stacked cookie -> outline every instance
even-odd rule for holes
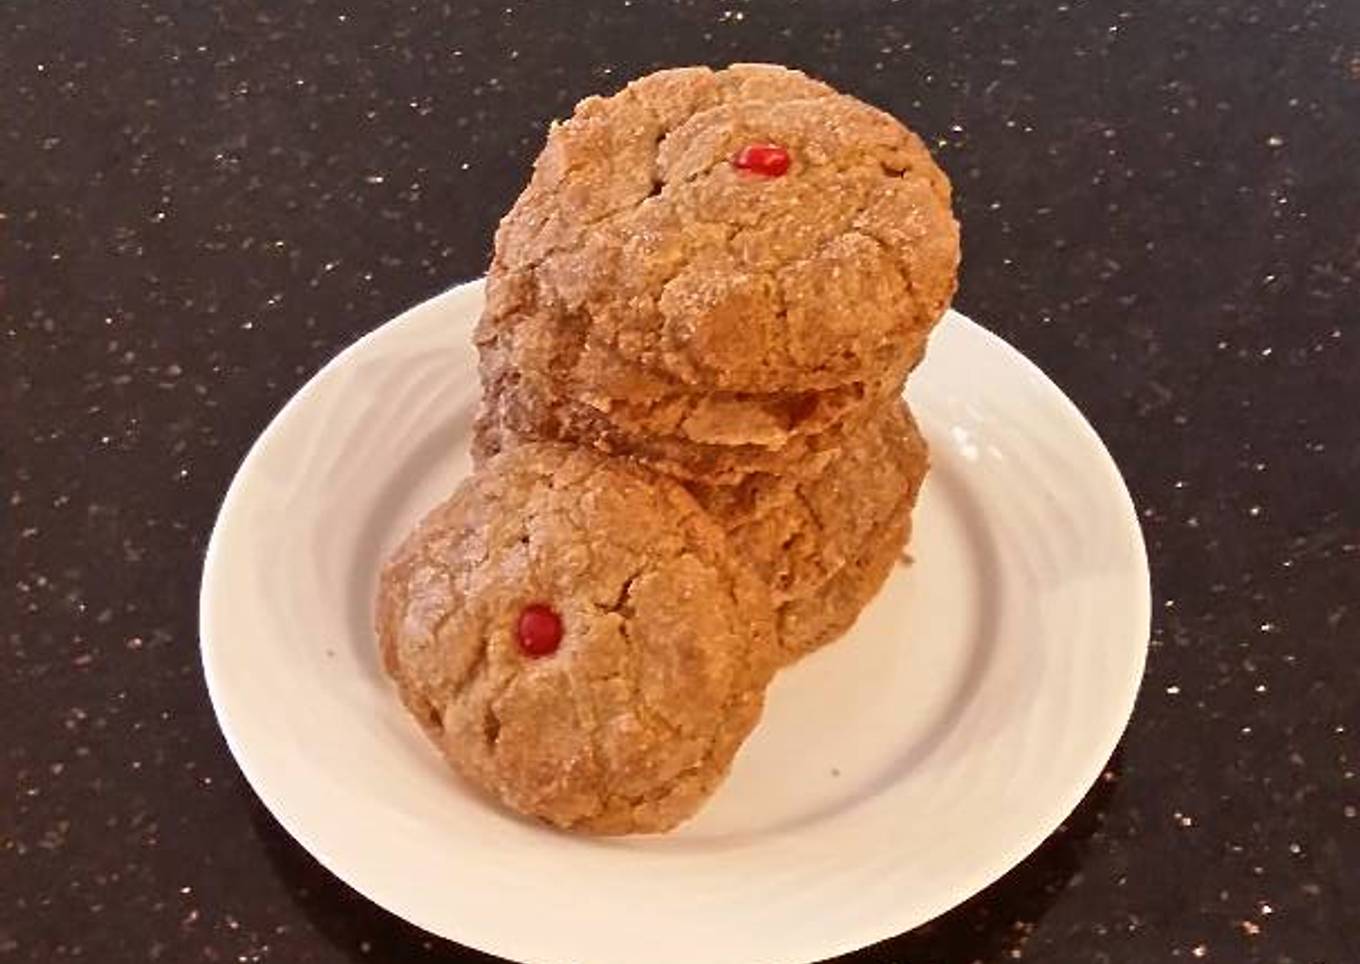
[[[693,813],[716,787],[759,715],[776,660],[773,614],[767,589],[733,551],[722,531],[680,486],[632,462],[561,444],[529,443],[504,453],[464,482],[450,499],[430,513],[394,554],[381,576],[376,621],[383,661],[409,711],[458,772],[514,810],[568,829],[597,833],[653,832],[668,829]]]
[[[569,120],[552,128],[529,185],[499,228],[478,340],[485,399],[475,450],[480,458],[530,438],[562,441],[636,459],[687,483],[768,578],[780,609],[781,642],[789,659],[838,635],[872,596],[906,541],[911,505],[925,469],[924,445],[899,395],[955,288],[959,249],[947,180],[917,137],[890,116],[793,70],[764,65],[740,65],[718,71],[696,68],[663,71],[634,82],[613,97],[586,99]]]
[[[407,707],[457,770],[511,808],[561,827],[605,834],[667,830],[694,812],[717,785],[760,714],[765,689],[777,667],[834,638],[853,622],[903,552],[927,461],[925,444],[900,394],[954,290],[959,252],[947,181],[918,139],[893,118],[797,72],[771,66],[663,70],[610,97],[588,99],[550,132],[530,183],[499,228],[477,340],[484,397],[473,448],[477,471],[398,548],[382,575],[376,619],[383,660]]]

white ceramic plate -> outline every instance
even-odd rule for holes
[[[447,291],[380,328],[338,356],[294,397],[255,444],[230,487],[209,545],[201,594],[202,652],[209,689],[224,734],[249,783],[283,826],[323,864],[358,891],[414,924],[461,943],[523,962],[805,962],[843,953],[917,926],[977,892],[1019,862],[1073,809],[1106,763],[1131,713],[1144,662],[1151,608],[1145,551],[1129,495],[1110,456],[1077,410],[1041,372],[998,338],[952,311],[936,331],[927,360],[911,379],[908,397],[932,447],[933,467],[916,510],[912,566],[899,568],[847,637],[784,672],[773,684],[763,721],[741,752],[725,785],[696,818],[664,838],[592,839],[564,835],[505,814],[459,783],[406,715],[381,672],[369,624],[379,563],[409,527],[463,477],[478,391],[470,330],[483,302],[480,282]]]

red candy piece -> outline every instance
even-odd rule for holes
[[[528,606],[521,612],[517,627],[518,641],[523,652],[530,657],[542,657],[550,655],[558,649],[563,635],[563,629],[561,619],[555,611],[546,605],[534,604]]]
[[[779,146],[770,144],[753,144],[742,148],[733,158],[732,163],[736,168],[769,177],[778,177],[786,173],[790,165],[790,156],[787,150]]]

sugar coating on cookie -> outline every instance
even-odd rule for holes
[[[801,392],[876,382],[921,346],[954,292],[959,248],[948,182],[918,137],[889,115],[792,70],[768,65],[737,65],[726,69],[686,68],[650,74],[610,97],[585,99],[568,121],[553,127],[527,188],[498,229],[479,343],[500,342],[520,370],[572,386],[572,396],[598,401],[625,397],[619,386],[645,372],[681,408],[706,392],[768,393]],[[732,161],[751,146],[776,146],[788,154],[787,170],[769,177]]]
[[[424,519],[393,555],[381,575],[376,622],[384,664],[407,707],[459,772],[513,809],[561,827],[600,833],[656,832],[671,828],[694,812],[717,786],[760,713],[765,688],[777,663],[773,607],[764,585],[734,557],[720,529],[678,484],[623,461],[560,445],[529,444],[492,458]]]
[[[791,662],[838,638],[852,626],[889,577],[894,567],[902,562],[912,533],[912,516],[917,490],[913,490],[878,530],[871,535],[858,554],[834,573],[830,579],[809,595],[788,600],[778,608],[777,619],[781,651],[786,662]]]
[[[698,443],[688,439],[626,431],[587,405],[559,400],[552,402],[544,399],[532,383],[510,381],[483,384],[484,392],[474,431],[472,453],[477,463],[507,448],[533,441],[553,440],[573,443],[593,450],[637,460],[675,478],[724,485],[736,485],[757,473],[776,473],[793,477],[815,476],[842,449],[846,438],[873,414],[874,409],[861,409],[819,433],[792,435],[780,445]]]
[[[755,446],[775,453],[797,437],[819,433],[849,422],[898,395],[907,374],[923,358],[925,343],[918,342],[873,379],[821,389],[759,393],[723,391],[677,391],[668,380],[625,363],[616,353],[586,344],[574,358],[575,375],[559,377],[555,342],[559,337],[550,326],[523,325],[513,336],[485,338],[479,344],[481,378],[488,397],[512,394],[526,421],[516,429],[533,433],[533,427],[561,418],[578,433],[570,439],[588,445],[601,435],[627,440],[662,440],[682,453],[692,447],[697,460],[702,458],[702,446]],[[587,427],[596,422],[604,429],[591,433]]]
[[[770,588],[776,604],[809,597],[845,566],[858,558],[899,513],[904,502],[913,501],[928,469],[927,446],[904,401],[883,407],[867,424],[849,436],[837,456],[829,461],[819,473],[803,479],[755,474],[738,486],[690,485],[691,492],[725,530],[736,552],[753,567]]]

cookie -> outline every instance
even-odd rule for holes
[[[692,67],[652,74],[608,98],[587,98],[567,122],[553,127],[527,188],[498,229],[478,345],[495,344],[516,370],[552,380],[552,394],[573,399],[631,401],[630,384],[650,380],[649,410],[691,406],[693,396],[723,391],[761,408],[771,400],[743,397],[849,389],[866,394],[919,353],[955,289],[959,232],[950,211],[950,185],[917,137],[888,115],[794,71],[772,66],[738,65],[720,71]]]
[[[560,445],[529,444],[490,459],[426,518],[393,555],[381,574],[376,621],[383,662],[408,709],[458,771],[511,809],[563,828],[607,834],[664,831],[694,813],[717,786],[761,712],[763,694],[777,661],[772,602],[765,587],[733,554],[721,530],[681,486],[631,463]]]
[[[678,444],[783,446],[791,437],[824,431],[900,393],[904,379],[924,355],[925,342],[919,340],[896,357],[870,381],[852,381],[826,388],[761,393],[695,389],[631,364],[615,351],[588,343],[575,343],[570,324],[548,325],[522,324],[510,329],[481,329],[478,340],[481,381],[488,386],[513,378],[538,406],[557,407],[575,402],[595,412],[624,436],[666,436]],[[515,310],[526,316],[534,314],[521,303]]]
[[[896,565],[904,561],[904,554],[911,535],[912,513],[917,493],[914,489],[896,508],[886,524],[871,537],[857,556],[839,570],[813,594],[786,602],[778,610],[778,628],[784,661],[791,662],[836,639],[851,627],[865,607],[878,593]]]
[[[702,505],[726,531],[736,553],[757,571],[778,605],[812,596],[844,567],[860,558],[876,537],[896,519],[905,500],[912,503],[925,475],[928,462],[927,447],[904,401],[884,406],[864,427],[848,436],[842,450],[818,474],[804,480],[757,474],[736,487],[693,484],[688,487]]]
[[[478,461],[509,447],[529,441],[560,441],[643,462],[659,471],[680,479],[736,485],[756,473],[776,473],[799,477],[814,475],[840,451],[845,439],[871,411],[857,412],[854,418],[814,435],[795,435],[779,446],[698,443],[671,436],[638,434],[622,430],[600,412],[583,403],[562,399],[543,399],[533,381],[514,377],[484,384],[482,402],[474,433],[473,456]]]

